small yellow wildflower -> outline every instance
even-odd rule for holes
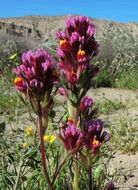
[[[44,138],[44,142],[48,142],[49,140],[49,135],[44,135],[43,140]]]
[[[27,149],[29,147],[28,143],[24,142],[26,143],[23,143],[22,147],[23,145],[23,148]]]
[[[54,135],[44,135],[43,139],[44,137],[44,142],[52,143],[56,140],[56,136]]]
[[[56,136],[55,135],[51,135],[50,140],[49,142],[52,143],[56,140]]]
[[[26,135],[31,136],[33,133],[33,128],[31,127],[27,128],[25,131]]]

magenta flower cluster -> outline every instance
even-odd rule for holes
[[[86,71],[85,78],[86,80],[90,79],[89,80],[97,74],[99,70],[97,66],[90,64],[90,61],[92,57],[97,55],[99,52],[99,46],[94,37],[95,31],[95,25],[91,24],[88,18],[89,17],[81,16],[74,17],[76,18],[69,17],[66,22],[66,31],[64,32],[58,32],[56,37],[60,40],[60,44],[58,48],[58,56],[60,61],[59,66],[62,71],[62,75],[72,84],[75,84],[81,81],[82,76]]]
[[[90,148],[91,148],[92,152],[91,151],[92,155],[92,158],[95,157],[95,156],[100,148],[103,142],[106,142],[110,140],[110,138],[109,134],[105,131],[103,131],[104,124],[103,123],[101,120],[97,119],[98,120],[92,120],[86,121],[84,122],[83,133],[83,143],[85,147]]]
[[[60,132],[59,136],[62,140],[65,148],[73,153],[80,149],[86,149],[91,150],[91,154],[92,158],[94,158],[98,152],[103,142],[106,142],[110,140],[110,138],[109,134],[105,131],[103,131],[103,122],[100,120],[92,120],[84,122],[82,130],[76,126],[65,124],[62,128]]]
[[[65,125],[61,130],[59,136],[62,140],[64,144],[65,148],[73,153],[75,153],[79,147],[81,143],[83,135],[82,134],[81,130],[75,126],[73,125]]]
[[[17,89],[25,93],[27,93],[27,91],[31,94],[39,96],[44,95],[48,90],[49,92],[51,91],[53,86],[58,80],[58,76],[55,69],[55,63],[51,55],[45,51],[41,49],[36,50],[38,51],[33,52],[30,50],[27,52],[23,53],[22,58],[22,64],[20,65],[16,68],[14,70],[15,74],[19,77],[16,79],[15,78],[15,82]]]
[[[93,102],[92,98],[88,96],[84,96],[80,103],[80,111],[82,112],[92,107],[93,103]]]

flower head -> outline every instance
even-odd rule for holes
[[[100,120],[89,120],[91,121],[87,121],[84,123],[83,140],[83,145],[86,147],[91,149],[92,151],[92,158],[96,155],[101,146],[104,141],[107,142],[110,138],[109,134],[105,131],[103,131],[103,122]]]
[[[62,71],[63,75],[67,78],[70,83],[74,85],[75,85],[77,81],[78,83],[82,73],[86,70],[92,69],[88,66],[90,65],[90,61],[92,57],[98,54],[99,50],[99,46],[94,37],[95,32],[95,28],[94,24],[90,23],[89,17],[81,16],[74,17],[76,18],[69,17],[66,22],[66,31],[64,32],[58,32],[57,35],[58,40],[59,38],[58,56],[60,61],[59,66]]]
[[[44,138],[44,142],[47,142],[52,144],[56,139],[56,136],[54,135],[44,135],[43,140]]]
[[[27,149],[29,146],[27,142],[24,142],[22,146],[23,146],[23,148]]]
[[[64,146],[65,148],[73,153],[75,153],[79,147],[82,139],[82,134],[80,129],[75,126],[71,125],[67,125],[61,129],[59,136],[63,142],[64,144]]]
[[[26,135],[31,136],[33,133],[33,128],[31,127],[27,128],[25,131]]]
[[[81,112],[82,112],[92,107],[93,103],[93,102],[92,98],[88,96],[84,96],[80,103],[80,108]]]
[[[109,181],[106,185],[104,189],[102,190],[115,190],[116,189],[114,183],[111,181]]]
[[[22,64],[15,68],[14,71],[17,76],[18,76],[14,81],[15,84],[17,89],[21,91],[25,91],[28,90],[28,92],[36,96],[40,96],[46,93],[44,92],[47,91],[51,91],[53,86],[57,81],[58,77],[59,76],[55,75],[55,64],[53,59],[52,56],[45,51],[41,49],[36,50],[38,51],[33,52],[30,50],[27,52],[23,53],[22,58]]]

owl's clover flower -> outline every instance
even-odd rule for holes
[[[103,142],[106,142],[110,140],[110,138],[109,134],[105,131],[103,131],[104,124],[103,123],[101,120],[97,119],[98,120],[91,120],[87,121],[84,123],[83,140],[83,146],[87,148],[91,149],[91,154],[93,159],[99,150]]]
[[[69,17],[66,22],[66,31],[64,32],[59,32],[56,34],[58,39],[59,39],[59,45],[57,50],[57,54],[59,58],[59,68],[61,69],[62,73],[67,79],[71,84],[75,84],[79,82],[80,78],[84,71],[88,71],[87,72],[86,78],[90,79],[96,75],[98,70],[97,66],[93,65],[91,68],[91,64],[90,62],[92,57],[96,56],[99,52],[99,45],[96,41],[94,37],[95,33],[95,28],[94,24],[91,23],[88,17],[82,16],[78,16],[74,18],[70,17]]]
[[[38,49],[38,50],[34,52],[31,50],[30,50],[27,52],[23,53],[22,57],[22,61],[21,65],[20,65],[14,69],[14,73],[18,76],[17,77],[14,81],[15,84],[17,89],[22,92],[26,93],[30,93],[32,95],[38,96],[42,96],[44,95],[46,91],[51,92],[52,89],[54,84],[57,83],[58,79],[58,76],[55,70],[55,64],[53,59],[51,55],[45,51],[41,49]]]
[[[93,103],[93,102],[92,98],[88,96],[84,96],[80,103],[80,111],[82,112],[92,107]]]
[[[59,136],[63,142],[64,146],[67,150],[73,152],[71,153],[75,153],[78,149],[81,143],[82,138],[82,134],[81,130],[77,127],[73,125],[69,125],[62,127],[61,132],[60,130]]]

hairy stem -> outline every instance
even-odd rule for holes
[[[49,186],[50,190],[54,190],[54,188],[50,179],[47,169],[46,159],[45,152],[44,141],[43,137],[43,133],[42,118],[42,111],[40,101],[38,101],[38,106],[39,120],[40,137],[40,141],[41,155],[42,165],[45,177],[46,180]]]
[[[53,178],[52,184],[54,184],[54,183],[60,172],[65,163],[66,163],[67,159],[71,159],[70,158],[69,156],[71,155],[67,155],[67,156],[63,161],[55,172]]]

